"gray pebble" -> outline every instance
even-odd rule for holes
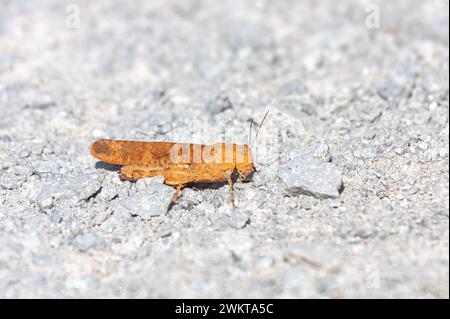
[[[231,227],[237,229],[241,229],[247,226],[250,222],[250,217],[244,212],[240,209],[234,209],[232,213],[228,218],[228,222]]]
[[[320,161],[307,156],[300,156],[280,166],[278,174],[283,184],[284,190],[288,195],[296,196],[294,195],[304,194],[311,195],[318,198],[337,198],[342,187],[343,182],[342,181],[341,173],[333,164]]]
[[[314,205],[311,199],[312,198],[303,197],[300,202],[300,207],[306,210],[311,210]]]
[[[223,112],[227,110],[232,108],[233,106],[231,101],[230,98],[226,92],[221,92],[216,96],[209,102],[208,101],[207,107],[208,111],[213,115],[215,115]]]
[[[132,215],[136,215],[144,219],[150,219],[151,217],[165,215],[167,212],[175,193],[175,189],[162,183],[162,177],[153,177],[139,180],[137,184],[136,191],[130,195],[127,199],[123,201],[123,205]]]
[[[404,190],[405,194],[405,195],[410,196],[415,194],[418,193],[419,189],[417,187],[413,186],[414,187],[411,187],[407,189]]]
[[[23,101],[25,107],[37,109],[45,109],[49,107],[54,105],[54,101],[51,95],[50,95],[46,93],[35,91],[28,91],[30,92],[23,93],[21,97]]]
[[[2,173],[0,176],[0,187],[3,189],[11,190],[20,188],[22,186],[26,179],[26,177],[21,175],[17,175],[11,172],[5,172],[7,173]]]
[[[161,184],[165,183],[164,182],[164,177],[160,176],[154,176],[156,177],[147,178],[143,178],[136,181],[136,188],[139,190],[153,189],[154,185]]]
[[[173,231],[171,226],[164,226],[162,228],[161,226],[157,233],[158,237],[165,238],[171,236]]]
[[[60,223],[62,221],[62,217],[60,212],[58,211],[53,211],[50,215],[50,221],[54,223]]]
[[[41,210],[47,210],[59,204],[64,204],[73,205],[86,200],[101,190],[104,175],[100,173],[90,173],[64,179],[50,184],[44,187],[36,199],[37,204]]]
[[[28,158],[31,154],[31,152],[27,149],[23,149],[18,152],[18,156],[20,159],[24,159]]]
[[[365,159],[372,159],[377,157],[379,152],[379,151],[378,147],[374,146],[369,146],[360,150],[356,150],[354,153],[355,157]]]
[[[10,168],[15,166],[17,164],[11,159],[2,159],[4,160],[0,161],[0,170],[6,170]]]
[[[391,101],[400,98],[403,94],[405,90],[404,86],[402,85],[397,81],[393,79],[386,79],[378,88],[378,92],[379,96],[385,100]]]
[[[55,265],[55,260],[51,255],[45,254],[38,254],[40,255],[35,255],[32,260],[34,265],[40,267],[50,267]]]
[[[217,230],[222,230],[231,228],[232,229],[241,229],[246,227],[250,222],[250,217],[245,212],[238,208],[233,209],[226,207],[228,208],[217,210],[210,218],[211,223],[214,225]],[[228,211],[225,213],[221,211]]]
[[[33,169],[38,175],[45,174],[51,174],[55,172],[58,172],[60,167],[60,163],[51,161],[37,161],[32,163]]]
[[[355,235],[358,237],[365,239],[366,239],[372,236],[376,233],[376,228],[374,224],[370,223],[365,223],[358,229]]]
[[[179,201],[178,205],[185,209],[190,210],[195,206],[201,202],[202,198],[202,192],[200,191],[189,188],[185,188],[182,192],[182,195]]]
[[[433,202],[428,205],[428,208],[433,214],[438,215],[444,216],[448,218],[449,216],[449,209],[445,207],[440,203],[436,202]]]
[[[322,161],[329,162],[331,161],[331,158],[329,146],[323,143],[318,143],[310,146],[305,150],[304,155],[308,155],[314,158]]]
[[[86,233],[76,237],[73,242],[74,246],[78,248],[80,251],[85,252],[91,249],[103,247],[105,243],[104,240],[93,233]]]

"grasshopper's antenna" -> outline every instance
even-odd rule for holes
[[[248,141],[248,145],[252,144],[251,143],[252,137],[252,130],[253,122],[253,118],[251,118],[250,121],[249,134]]]
[[[261,128],[264,123],[266,118],[269,113],[270,109],[269,111],[268,109],[264,116],[262,120],[260,125],[259,126],[256,134],[254,139],[252,140],[250,146],[250,148],[251,150],[257,138]]]

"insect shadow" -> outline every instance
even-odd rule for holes
[[[98,161],[97,163],[96,161],[95,168],[98,169],[103,169],[108,171],[112,171],[119,172],[123,165],[119,165],[107,163],[106,162]]]

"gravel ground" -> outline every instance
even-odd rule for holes
[[[410,1],[221,1],[75,1],[70,5],[61,1],[0,1],[0,296],[4,298],[52,297],[155,297],[379,298],[449,298],[449,25],[448,0]],[[252,117],[258,125],[267,109],[271,111],[260,133],[255,153],[257,172],[251,182],[235,184],[236,210],[231,210],[227,185],[215,184],[185,188],[177,205],[169,206],[174,190],[157,177],[133,183],[119,180],[117,167],[98,162],[89,154],[88,145],[101,137],[152,141],[215,142],[246,141]]]

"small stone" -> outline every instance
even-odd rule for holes
[[[352,152],[349,150],[345,150],[342,154],[343,157],[346,161],[351,162],[354,160],[354,156]]]
[[[79,204],[79,202],[85,201],[100,191],[102,187],[102,182],[104,178],[104,175],[99,173],[89,173],[61,180],[48,185],[43,188],[38,196],[37,195],[36,201],[40,209],[45,211],[59,204],[65,203],[71,206]]]
[[[136,187],[139,191],[140,190],[152,189],[155,184],[163,184],[164,182],[164,177],[160,176],[157,176],[149,178],[145,178],[139,179],[136,183]]]
[[[129,198],[122,202],[124,207],[129,210],[130,214],[139,216],[144,219],[149,219],[155,216],[161,216],[166,214],[171,203],[175,193],[175,189],[162,183],[162,177],[153,177],[139,180],[136,186],[137,190],[128,197]]]
[[[32,261],[35,266],[42,267],[50,267],[55,265],[55,260],[51,255],[45,254],[40,254],[33,256]]]
[[[42,153],[45,154],[53,154],[55,153],[54,149],[52,145],[46,145],[43,149]]]
[[[221,92],[216,96],[207,104],[207,108],[212,115],[215,115],[223,112],[233,107],[232,103],[227,93],[225,92]]]
[[[202,193],[198,191],[194,190],[190,188],[187,188],[182,191],[182,195],[179,201],[179,205],[183,208],[189,210],[190,210],[195,206],[201,202],[202,198]]]
[[[88,233],[77,236],[74,241],[74,244],[80,251],[85,252],[91,249],[95,248],[99,248],[103,246],[105,244],[103,240],[95,234],[93,233]]]
[[[126,191],[127,188],[117,182],[118,180],[120,183],[120,179],[117,178],[117,176],[111,175],[107,175],[104,180],[102,184],[102,191],[98,195],[98,199],[103,202],[110,202],[115,199],[119,197],[119,191],[121,190]]]
[[[164,226],[160,228],[157,233],[158,237],[165,238],[171,236],[172,232],[172,228],[169,226]]]
[[[230,226],[236,229],[241,229],[245,227],[250,221],[250,217],[240,209],[235,209],[232,214],[228,219],[228,222]]]
[[[113,244],[119,244],[123,241],[121,239],[117,237],[113,237],[111,240]]]
[[[444,207],[441,203],[435,202],[433,202],[428,205],[428,209],[435,215],[439,215],[444,216],[448,218],[449,216],[449,211],[448,207]]]
[[[421,150],[425,151],[429,149],[429,145],[425,142],[419,142],[417,145]]]
[[[420,190],[416,187],[414,186],[410,188],[405,190],[405,194],[408,196],[410,196],[415,194]]]
[[[17,175],[11,172],[6,172],[8,173],[2,173],[0,176],[0,187],[3,189],[11,190],[20,188],[26,180],[25,176]]]
[[[260,167],[262,168],[258,168],[258,172],[254,174],[251,181],[254,186],[257,187],[261,187],[266,185],[272,180],[276,177],[276,170],[269,170],[271,169],[264,167]]]
[[[339,197],[339,192],[343,185],[341,173],[333,164],[320,161],[307,156],[300,156],[282,165],[278,170],[278,174],[283,184],[285,193],[289,195],[294,196],[301,194],[311,195],[317,198],[335,198]]]
[[[15,166],[16,165],[13,160],[7,159],[5,159],[0,161],[0,170],[6,170],[10,168]]]
[[[438,153],[440,158],[448,158],[449,156],[449,149],[447,148],[443,148],[439,149]]]
[[[4,134],[0,134],[0,141],[5,142],[11,142],[12,140],[12,138],[8,135]]]
[[[59,211],[55,211],[50,214],[50,221],[53,223],[60,223],[62,221],[62,217],[60,212]],[[48,204],[46,205],[51,206],[51,202]]]
[[[421,112],[414,115],[414,123],[418,125],[422,125],[426,124],[431,120],[432,116],[431,114],[423,112]]]
[[[56,172],[58,172],[60,168],[60,164],[58,162],[48,161],[38,161],[32,163],[33,169],[38,175],[43,174],[50,174]]]
[[[302,198],[302,200],[300,202],[300,207],[306,210],[308,210],[312,209],[313,205],[311,198],[304,197],[306,198]]]
[[[16,166],[9,170],[13,173],[18,176],[20,176],[23,178],[27,178],[33,175],[33,170],[32,168],[28,166],[23,165],[21,166]]]
[[[378,147],[374,146],[370,146],[354,152],[355,157],[365,159],[370,159],[375,158],[377,157],[379,152]]]
[[[93,138],[99,139],[100,138],[104,138],[108,137],[105,131],[104,131],[100,129],[94,129],[91,134]]]
[[[31,152],[27,149],[23,149],[18,152],[18,156],[20,159],[24,159],[28,158],[31,154]]]
[[[51,194],[46,194],[40,193],[40,194],[36,200],[38,205],[41,210],[45,210],[49,209],[53,207],[53,197],[51,196],[47,196]]]
[[[212,203],[214,207],[214,208],[219,209],[224,206],[229,208],[230,203],[230,199],[229,194],[230,196],[229,187],[225,185],[215,191],[213,196]]]
[[[279,93],[281,95],[301,95],[307,93],[307,88],[304,82],[305,81],[303,81],[299,79],[295,79],[290,81],[286,83],[280,88]]]
[[[383,112],[381,109],[377,108],[370,108],[367,110],[363,111],[363,119],[371,123],[373,123],[379,119],[382,116]]]
[[[34,155],[39,155],[43,153],[43,148],[44,148],[42,144],[33,144],[31,147],[31,153]]]
[[[21,97],[23,101],[25,107],[39,109],[45,109],[49,107],[54,105],[55,103],[51,95],[48,94],[43,92],[30,91],[30,92],[23,93]]]
[[[331,161],[331,158],[329,146],[323,143],[319,143],[313,145],[308,148],[305,152],[306,155],[309,155],[314,158],[322,161],[329,162]]]
[[[392,79],[386,79],[378,88],[378,92],[379,96],[385,100],[389,101],[398,99],[402,96],[405,90],[404,86],[399,83],[399,82]]]
[[[230,207],[222,206],[221,208],[217,209],[215,214],[212,215],[210,219],[212,223],[216,229],[221,230],[229,228],[236,229],[242,229],[246,227],[250,222],[250,217],[244,212],[240,208],[231,209]]]
[[[370,140],[374,139],[376,136],[376,132],[373,130],[368,129],[368,130],[365,131],[363,135],[364,138]]]
[[[376,233],[376,226],[371,223],[365,223],[358,229],[355,235],[358,237],[365,239],[366,239],[372,236]]]
[[[335,209],[340,207],[341,205],[340,201],[334,200],[330,202],[330,208],[331,208]]]

